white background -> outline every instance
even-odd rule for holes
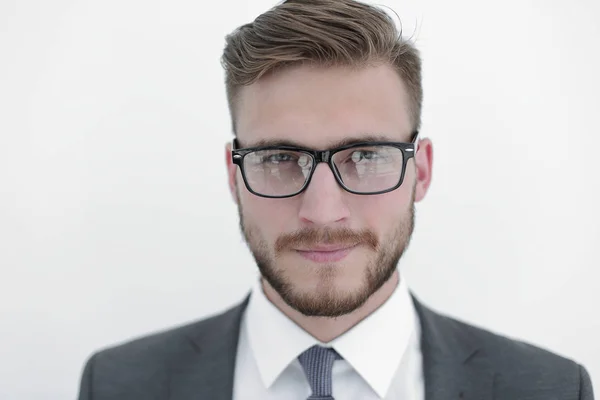
[[[273,1],[123,0],[0,0],[0,399],[74,399],[82,366],[88,355],[100,347],[206,316],[241,300],[257,273],[238,229],[237,212],[226,187],[224,144],[231,136],[220,60],[225,34],[274,5]],[[381,1],[399,12],[406,34],[415,36],[423,57],[425,96],[422,133],[434,141],[434,181],[427,199],[417,206],[417,223],[412,245],[401,264],[410,286],[426,304],[462,319],[545,347],[585,364],[600,390],[600,295],[597,289],[600,272],[600,121],[598,117],[600,85],[600,3],[595,0],[506,0],[495,2],[475,0]]]

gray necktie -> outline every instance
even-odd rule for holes
[[[335,350],[328,348],[315,345],[304,352],[298,357],[299,361],[303,368],[306,376],[311,387],[312,395],[306,400],[335,400],[332,396],[332,372],[334,361],[342,358]]]

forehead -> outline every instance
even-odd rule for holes
[[[251,146],[261,141],[288,140],[313,148],[324,148],[348,138],[375,136],[392,141],[405,141],[409,139],[411,128],[408,97],[404,84],[397,73],[388,64],[355,69],[339,67],[331,68],[301,66],[280,71],[241,89],[237,106],[237,135],[242,146]]]

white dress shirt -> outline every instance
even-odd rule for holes
[[[326,344],[320,342],[294,323],[267,299],[258,280],[253,288],[249,303],[242,319],[235,370],[233,400],[257,399],[264,400],[305,400],[312,392],[297,357],[306,350],[316,344],[334,348],[344,359],[335,361],[332,373],[333,397],[337,400],[368,400],[375,399],[424,400],[424,384],[420,343],[420,327],[417,315],[405,281],[402,277],[399,284],[389,299],[374,312],[347,332]]]

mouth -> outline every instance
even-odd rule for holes
[[[351,245],[324,245],[303,249],[295,249],[296,252],[303,257],[311,261],[319,263],[328,263],[340,261],[346,257],[352,250],[358,246],[358,244]]]

